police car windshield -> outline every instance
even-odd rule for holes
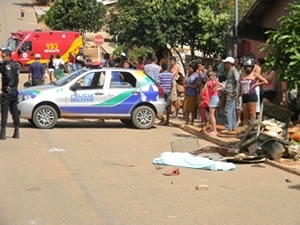
[[[20,40],[11,38],[10,38],[4,42],[1,46],[1,49],[8,49],[12,51],[15,51],[19,44],[20,44]]]
[[[88,70],[89,69],[83,69],[73,72],[66,76],[54,82],[54,84],[58,86],[62,86],[68,83],[80,75]]]

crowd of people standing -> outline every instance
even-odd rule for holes
[[[214,136],[218,134],[216,127],[216,110],[224,109],[225,123],[225,129],[220,133],[227,134],[236,130],[238,126],[247,126],[254,123],[260,110],[260,102],[274,101],[276,94],[276,74],[273,68],[263,68],[263,60],[260,59],[260,65],[256,62],[254,54],[248,53],[243,59],[223,56],[219,63],[215,66],[207,65],[207,70],[204,63],[199,60],[195,60],[187,65],[187,74],[184,82],[185,92],[183,108],[185,124],[194,125],[194,121],[199,111],[201,124],[204,127],[200,130],[209,135]]]
[[[176,62],[176,58],[172,56],[167,59],[168,69],[162,68],[160,63],[155,56],[150,57],[150,64],[145,61],[144,71],[154,79],[161,82],[159,78],[161,73],[165,74],[167,71],[173,74],[172,85],[167,86],[173,88],[167,90],[168,102],[169,109],[165,112],[175,118],[178,118],[178,112],[182,109],[184,124],[194,125],[195,119],[199,117],[200,121],[201,130],[208,135],[214,136],[218,134],[216,126],[216,111],[223,109],[225,118],[225,129],[220,133],[227,134],[236,130],[238,126],[248,126],[254,123],[260,111],[261,103],[270,102],[274,102],[276,97],[276,88],[278,84],[276,80],[276,71],[272,68],[265,68],[263,58],[256,61],[254,53],[250,53],[242,57],[237,57],[223,56],[219,63],[215,65],[207,65],[199,59],[196,59],[186,65],[186,75],[182,75]],[[168,124],[168,116],[166,121],[162,116],[161,124]],[[163,57],[163,64],[167,60]]]
[[[234,58],[223,54],[218,64],[212,65],[207,65],[200,59],[195,59],[187,64],[182,73],[175,57],[170,55],[166,50],[160,59],[155,54],[147,53],[143,56],[138,56],[136,62],[133,62],[127,58],[125,53],[121,53],[120,57],[115,56],[111,57],[106,53],[102,63],[102,67],[116,67],[133,68],[142,70],[162,86],[166,94],[167,107],[166,110],[166,115],[161,118],[161,124],[169,125],[169,115],[177,119],[181,110],[185,124],[194,125],[195,118],[200,118],[203,133],[214,136],[218,134],[216,127],[216,112],[223,108],[225,119],[225,128],[221,133],[226,134],[236,130],[238,126],[247,126],[254,123],[260,110],[260,104],[267,102],[274,102],[277,94],[276,90],[278,82],[276,80],[276,71],[272,68],[264,68],[264,59],[258,59],[257,63],[254,54],[250,53],[242,58],[238,57]],[[50,57],[47,69],[51,82],[55,79],[59,79],[58,73],[63,62],[60,58],[60,54],[55,57]],[[39,60],[37,56],[35,66],[37,70],[31,70],[28,78],[33,80],[33,85],[40,85],[45,78],[45,71],[38,69]],[[69,60],[74,70],[81,68],[86,59],[82,47],[76,56],[70,55]],[[35,79],[38,72],[38,80]],[[169,78],[172,73],[172,79]]]
[[[276,72],[271,68],[263,68],[263,60],[259,59],[257,63],[254,54],[250,53],[243,57],[232,57],[223,55],[219,63],[215,65],[206,65],[201,59],[196,59],[188,63],[185,68],[186,74],[182,74],[175,57],[164,54],[160,59],[154,54],[148,53],[143,56],[139,56],[136,63],[132,62],[124,54],[120,57],[106,58],[105,61],[114,61],[113,66],[118,67],[134,68],[142,70],[151,77],[163,87],[166,95],[167,106],[165,116],[162,117],[160,123],[167,125],[169,124],[169,115],[178,120],[179,112],[182,111],[182,118],[186,124],[194,125],[196,117],[200,119],[201,130],[207,134],[213,136],[218,134],[216,126],[216,111],[223,109],[225,118],[225,128],[221,133],[226,134],[236,130],[237,126],[247,126],[255,121],[260,107],[260,102],[273,101],[275,97],[276,83]],[[174,79],[169,78],[171,73]]]
[[[268,68],[264,67],[264,60],[259,58],[257,62],[253,53],[250,53],[242,58],[238,57],[235,58],[223,56],[218,65],[207,65],[198,58],[188,63],[185,68],[186,74],[181,73],[180,67],[176,61],[176,57],[164,54],[160,61],[156,55],[150,53],[137,57],[137,62],[133,62],[127,58],[125,53],[122,53],[120,57],[111,57],[107,53],[103,59],[102,67],[114,67],[133,68],[142,70],[151,77],[156,82],[160,84],[164,90],[167,104],[165,115],[161,117],[161,124],[168,125],[170,114],[177,120],[181,109],[185,124],[194,125],[195,119],[199,117],[203,131],[208,135],[214,136],[218,134],[216,126],[216,111],[223,107],[225,118],[225,128],[221,133],[226,134],[236,130],[237,126],[247,126],[254,123],[260,110],[260,103],[275,102],[278,98],[278,86],[283,87],[280,104],[285,106],[285,95],[286,87],[284,82],[278,82],[276,79],[276,71],[272,68]],[[35,54],[35,62],[30,65],[29,69],[28,80],[32,82],[32,85],[39,85],[43,84],[46,78],[46,72],[50,77],[50,82],[54,79],[60,79],[57,72],[59,70],[63,70],[64,63],[59,54],[50,57],[46,70],[40,62],[40,54]],[[7,51],[1,56],[7,59],[7,63],[2,69],[2,91],[9,94],[17,87],[18,79],[18,73],[10,69],[15,67],[13,62],[10,61],[9,57],[11,53]],[[69,59],[74,65],[73,69],[77,70],[86,59],[82,48],[75,57],[71,53]],[[4,76],[12,72],[16,78],[13,83],[7,83]],[[14,118],[16,113],[13,113],[14,123],[16,129],[13,137],[19,138],[18,126],[18,118]],[[5,127],[1,126],[0,139],[5,139]],[[2,126],[7,119],[7,111],[2,112]],[[3,105],[2,111],[10,106],[8,105]],[[13,99],[11,104],[14,104]]]

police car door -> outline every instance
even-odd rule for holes
[[[109,80],[108,79],[109,87],[107,97],[105,113],[111,115],[126,116],[130,116],[133,109],[140,101],[140,90],[136,89],[137,80],[131,73],[126,70],[122,70],[121,68],[115,68],[111,70],[111,76]]]
[[[93,118],[98,116],[104,113],[105,109],[102,103],[105,101],[104,87],[105,75],[105,71],[98,71],[94,72],[92,71],[83,77],[78,80],[77,83],[79,88],[75,91],[71,91],[66,102],[67,106],[67,110],[70,116],[88,118]]]

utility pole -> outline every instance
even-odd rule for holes
[[[235,0],[235,38],[239,37],[238,36],[238,28],[239,18],[239,14],[238,9],[239,11],[238,6],[238,0]]]
[[[234,6],[235,12],[235,27],[234,32],[235,30],[234,35],[234,46],[233,55],[236,56],[239,54],[238,32],[239,17],[239,13],[238,0],[234,0],[235,2],[235,8]]]

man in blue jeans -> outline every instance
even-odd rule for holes
[[[236,114],[236,103],[238,95],[239,85],[239,76],[240,76],[235,66],[234,65],[235,60],[231,57],[227,57],[224,61],[223,59],[224,66],[227,70],[227,76],[225,88],[226,97],[225,110],[226,121],[225,124],[225,129],[221,133],[225,134],[230,132],[236,129],[237,125]]]

